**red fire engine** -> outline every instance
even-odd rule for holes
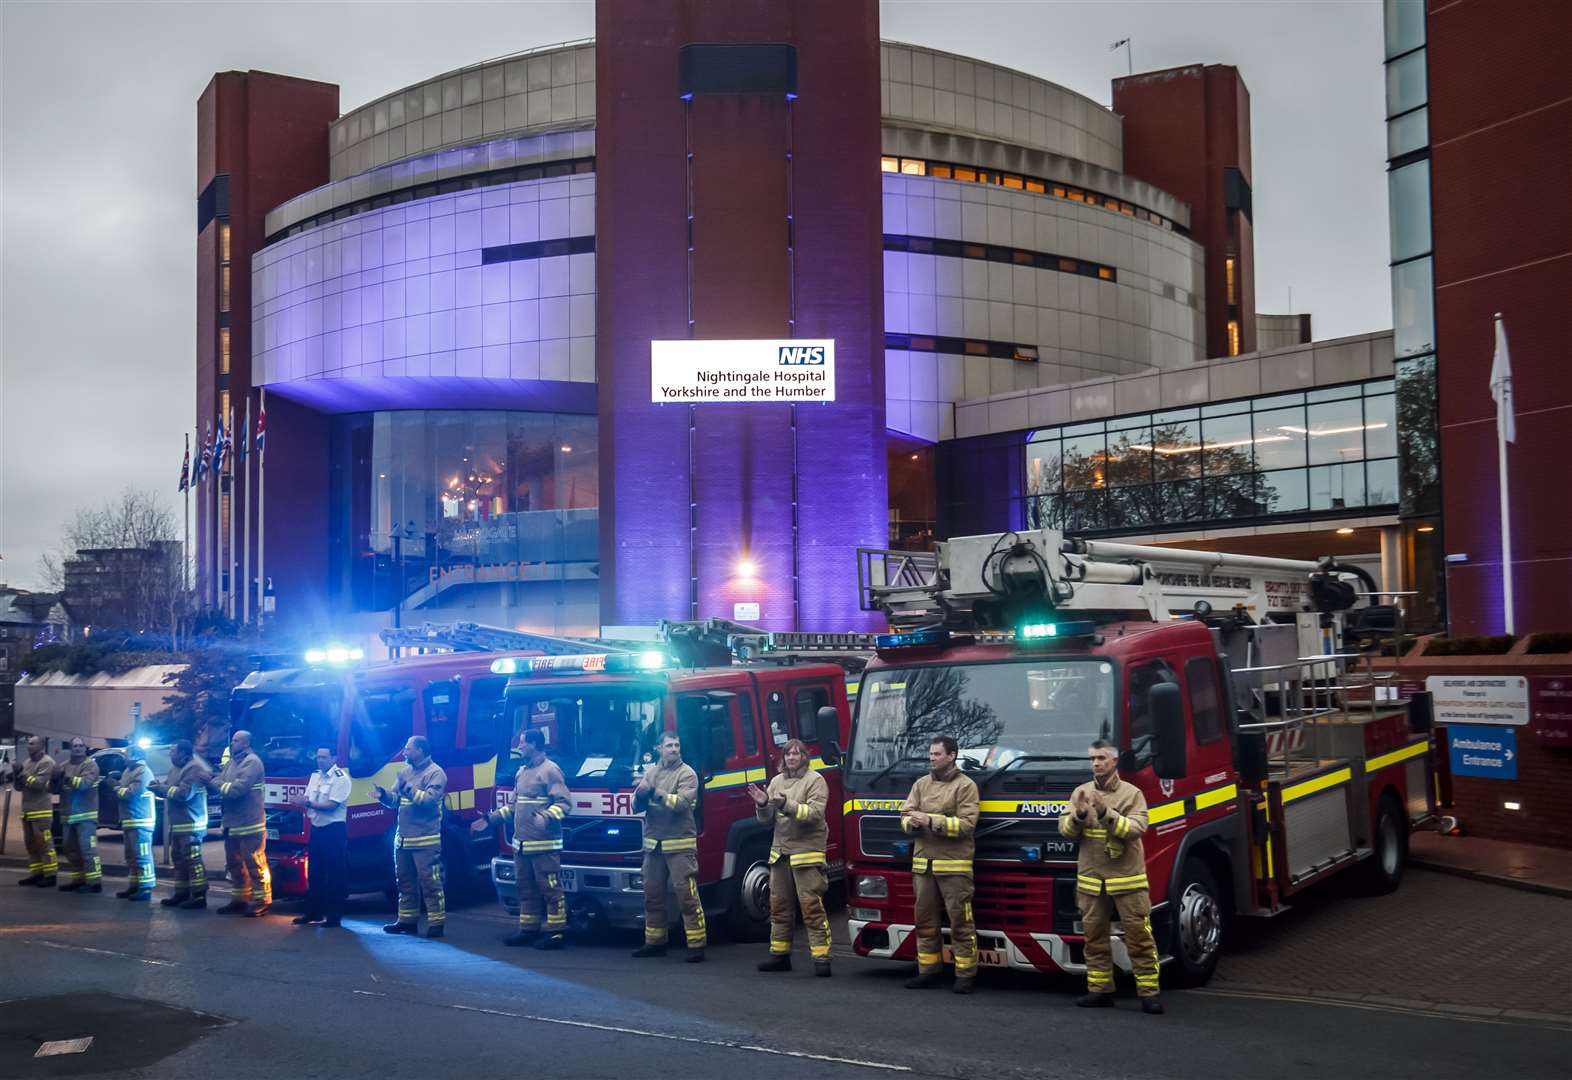
[[[875,638],[876,657],[863,672],[854,727],[843,767],[849,915],[854,948],[860,955],[910,961],[915,954],[909,838],[900,831],[898,811],[913,780],[925,771],[928,742],[939,733],[958,739],[961,762],[980,787],[982,816],[976,831],[975,916],[983,964],[1020,969],[1083,972],[1082,937],[1074,894],[1076,848],[1056,828],[1073,787],[1087,779],[1086,746],[1100,737],[1121,748],[1121,775],[1142,789],[1151,811],[1145,847],[1158,940],[1166,962],[1187,982],[1207,980],[1232,917],[1276,914],[1302,889],[1347,869],[1378,891],[1394,889],[1402,876],[1409,830],[1432,812],[1427,733],[1412,727],[1408,708],[1338,650],[1344,625],[1371,624],[1391,611],[1358,601],[1375,590],[1364,572],[1335,565],[1073,540],[1045,530],[953,539],[930,553],[863,552],[863,607],[886,612],[894,632]],[[762,648],[793,648],[799,635],[769,635]],[[1128,972],[1128,959],[1116,939],[1114,958]],[[1357,593],[1348,576],[1363,577],[1369,592]]]
[[[306,893],[308,821],[293,805],[303,800],[318,746],[329,745],[353,779],[347,814],[350,890],[393,892],[395,811],[382,807],[371,795],[373,784],[389,788],[403,762],[403,746],[410,735],[425,735],[448,780],[442,844],[445,870],[452,890],[482,880],[494,845],[471,840],[467,827],[479,810],[494,805],[498,754],[506,755],[508,735],[501,706],[506,677],[490,672],[495,654],[458,653],[415,657],[364,666],[348,648],[309,653],[306,666],[257,670],[249,675],[231,695],[231,728],[251,731],[253,748],[263,761],[266,779],[267,852],[277,895],[298,895]]]

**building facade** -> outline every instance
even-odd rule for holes
[[[335,88],[251,72],[217,75],[199,104],[200,248],[198,430],[228,406],[267,415],[265,470],[229,455],[242,513],[233,545],[226,489],[207,482],[199,554],[210,604],[235,595],[243,617],[260,578],[270,582],[278,618],[360,625],[459,618],[566,633],[673,618],[748,616],[768,629],[857,627],[869,621],[857,608],[855,548],[928,542],[955,513],[945,487],[946,454],[973,402],[1105,379],[1158,378],[1255,347],[1248,93],[1236,69],[1209,66],[1119,81],[1115,111],[1041,78],[945,52],[879,40],[875,2],[786,10],[778,5],[598,4],[597,39],[529,51],[433,77],[338,116]],[[652,339],[834,338],[839,372],[834,404],[660,405],[649,401]],[[1169,129],[1183,122],[1205,137],[1176,151]],[[1316,479],[1304,470],[1303,492],[1278,497],[1310,504]]]

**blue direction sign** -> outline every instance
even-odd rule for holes
[[[1452,775],[1464,777],[1483,777],[1507,780],[1517,780],[1516,729],[1508,726],[1494,725],[1454,725],[1447,728],[1451,771]]]

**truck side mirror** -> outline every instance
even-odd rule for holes
[[[1187,736],[1181,691],[1178,683],[1164,682],[1153,685],[1148,693],[1155,737],[1154,772],[1160,779],[1181,779],[1187,775]]]
[[[839,730],[839,712],[834,706],[824,706],[817,709],[814,718],[814,729],[811,736],[805,733],[805,740],[821,743],[820,755],[827,764],[834,765],[839,764],[839,749],[836,740]]]

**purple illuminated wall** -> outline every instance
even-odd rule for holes
[[[875,622],[857,607],[855,548],[884,543],[887,526],[879,173],[870,165],[879,155],[878,18],[874,0],[790,5],[751,0],[722,5],[680,0],[605,0],[597,5],[597,362],[601,438],[602,622],[634,625],[674,617],[731,617],[735,601],[759,601],[768,629],[851,629]],[[837,350],[837,400],[831,406],[658,406],[649,401],[649,341],[689,337],[833,337]],[[694,42],[785,42],[797,47],[798,96],[748,92],[678,98],[679,50]],[[753,583],[735,573],[744,556],[760,566]]]

